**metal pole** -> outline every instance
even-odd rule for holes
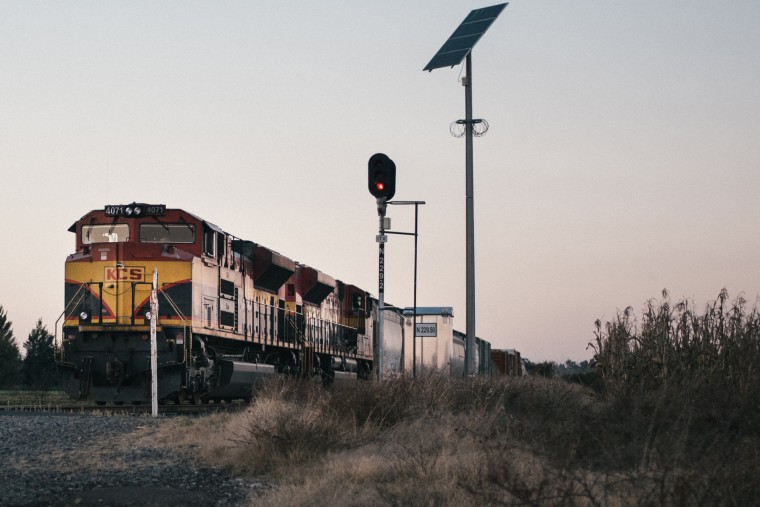
[[[150,310],[151,314],[150,323],[150,345],[151,387],[152,409],[152,416],[157,418],[158,412],[157,383],[157,342],[156,331],[158,315],[158,309],[157,292],[156,294],[158,270],[154,268],[152,287],[150,298]]]
[[[424,337],[420,337],[420,370],[423,374],[424,372],[424,362],[425,358],[424,353]]]
[[[414,291],[413,302],[414,306],[413,321],[413,378],[416,378],[416,342],[417,334],[416,336],[417,313],[417,271],[418,247],[417,249],[418,241],[418,208],[419,202],[415,202],[415,218],[414,241]]]
[[[377,238],[379,245],[378,286],[378,317],[377,350],[378,350],[376,367],[378,380],[382,379],[383,369],[383,341],[384,319],[384,247],[386,239],[385,235],[384,220],[386,209],[386,198],[377,198],[379,221],[379,235]]]
[[[476,331],[475,330],[475,277],[474,254],[474,244],[473,167],[473,133],[472,110],[472,86],[471,53],[467,53],[466,62],[466,79],[462,82],[465,87],[466,111],[466,250],[466,326],[467,340],[465,354],[465,375],[475,374],[475,356],[474,352]]]
[[[417,304],[417,297],[418,245],[418,213],[419,205],[425,205],[426,201],[390,201],[385,204],[398,205],[415,205],[415,228],[414,233],[393,231],[387,231],[387,234],[391,234],[410,235],[414,236],[414,290],[413,299],[414,303],[413,312],[414,329],[413,334],[413,377],[416,377],[417,363],[416,342]],[[402,365],[405,364],[405,357],[404,352],[406,339],[402,340]]]

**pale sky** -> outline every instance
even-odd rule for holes
[[[377,295],[377,217],[374,199],[367,191],[367,159],[376,152],[385,152],[397,163],[397,200],[426,200],[419,217],[418,306],[453,306],[456,328],[465,331],[465,141],[450,136],[449,123],[464,117],[463,66],[423,72],[423,67],[471,10],[500,2],[446,1],[324,1],[320,2],[188,1],[0,1],[0,206],[4,235],[0,257],[0,297],[20,347],[40,317],[51,332],[63,309],[64,261],[75,245],[68,227],[91,209],[136,201],[185,209],[231,232]],[[724,288],[754,303],[760,290],[760,213],[757,202],[760,179],[760,3],[752,1],[658,0],[513,0],[473,50],[474,117],[488,119],[490,131],[474,143],[477,333],[498,348],[515,348],[532,361],[590,359],[595,319],[609,320],[630,304],[639,316],[645,303],[667,287],[673,299],[692,298],[700,310]],[[386,301],[399,306],[412,306],[413,239],[393,235],[386,247]],[[413,207],[389,208],[395,231],[413,230]]]

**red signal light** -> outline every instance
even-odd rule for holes
[[[370,194],[379,199],[384,199],[387,201],[391,199],[395,193],[395,178],[396,168],[394,162],[385,155],[378,153],[370,157],[368,164],[368,187]]]

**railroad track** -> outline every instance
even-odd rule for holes
[[[12,412],[81,413],[126,414],[130,413],[139,414],[149,414],[153,411],[151,404],[102,405],[90,404],[72,404],[68,405],[60,404],[38,404],[34,405],[0,405],[0,412]],[[198,414],[225,411],[239,411],[248,405],[241,402],[218,404],[167,404],[159,405],[158,414]]]

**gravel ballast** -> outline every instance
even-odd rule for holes
[[[246,505],[248,495],[268,486],[254,481],[236,478],[226,470],[209,467],[193,449],[172,449],[144,437],[146,432],[168,422],[166,418],[153,418],[143,415],[106,415],[39,413],[0,413],[0,453],[3,463],[0,467],[0,505],[14,506],[47,505],[55,506],[72,505],[124,506],[128,505],[195,506],[233,506]],[[144,438],[129,438],[138,431]]]

